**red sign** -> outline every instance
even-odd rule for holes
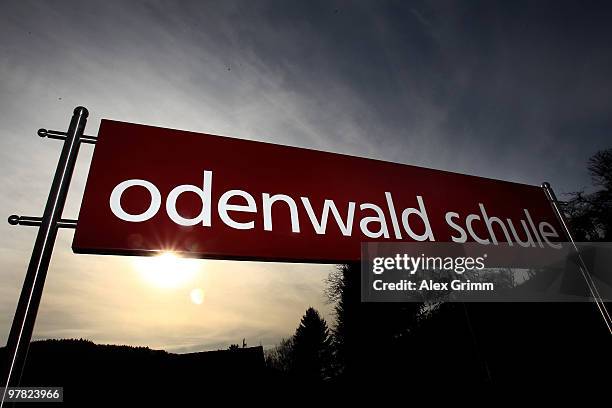
[[[81,253],[141,255],[154,251],[172,251],[203,258],[304,262],[339,262],[360,260],[360,242],[422,241],[457,242],[475,241],[487,246],[512,241],[521,246],[554,247],[562,232],[542,188],[538,187],[325,152],[211,135],[113,121],[102,120],[73,244],[73,251]]]

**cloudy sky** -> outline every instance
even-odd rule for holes
[[[299,1],[143,1],[39,1],[13,0],[0,3],[0,215],[41,215],[62,142],[41,139],[35,135],[39,127],[65,131],[74,106],[83,105],[91,111],[86,133],[95,135],[101,118],[113,119],[332,151],[532,184],[549,181],[560,195],[589,185],[584,163],[596,150],[611,147],[612,11],[595,2],[555,2]],[[214,349],[247,339],[250,344],[270,345],[291,334],[305,309],[312,304],[333,320],[323,295],[324,279],[334,266],[195,261],[184,267],[185,276],[169,285],[160,284],[138,258],[73,255],[70,249],[73,231],[60,231],[36,327],[35,338],[82,337],[99,342],[143,345],[175,351]],[[0,342],[5,342],[36,232],[34,228],[9,226],[0,222]],[[82,147],[64,217],[76,218],[93,149],[88,145]],[[205,301],[198,305],[189,300],[192,288],[202,289]]]

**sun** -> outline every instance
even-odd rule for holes
[[[202,260],[183,258],[171,252],[165,252],[159,255],[150,257],[136,257],[133,259],[134,269],[138,272],[145,282],[157,288],[168,289],[180,288],[192,282],[196,277],[202,265]]]

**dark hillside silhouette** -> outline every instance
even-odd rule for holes
[[[182,354],[175,354],[149,348],[111,345],[98,345],[88,340],[45,340],[31,343],[21,386],[55,385],[64,387],[64,403],[73,406],[91,406],[92,401],[110,406],[119,405],[121,400],[158,402],[168,400],[180,401],[185,399],[204,403],[208,397],[226,395],[229,389],[256,390],[271,382],[272,374],[265,366],[262,346]],[[2,348],[0,354],[4,361],[6,349]]]

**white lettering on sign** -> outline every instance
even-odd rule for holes
[[[316,213],[309,197],[300,197],[301,207],[295,199],[287,195],[262,193],[259,207],[254,196],[244,190],[235,189],[224,192],[220,197],[216,206],[219,217],[223,223],[232,228],[242,230],[254,229],[259,223],[257,212],[262,209],[262,223],[264,231],[273,231],[274,226],[272,212],[273,205],[286,207],[293,233],[301,233],[300,210],[303,209],[302,220],[308,220],[316,233],[322,236],[328,232],[328,226],[333,224],[345,236],[352,236],[356,212],[359,211],[359,231],[367,238],[392,238],[388,225],[392,225],[394,239],[401,239],[404,232],[414,241],[435,241],[423,197],[416,195],[416,206],[403,209],[398,217],[391,192],[384,192],[387,206],[386,210],[375,204],[350,202],[346,205],[338,207],[332,199],[325,199],[320,213]],[[525,218],[516,222],[508,218],[505,220],[488,214],[484,205],[479,203],[480,214],[467,214],[464,219],[456,212],[449,211],[445,215],[445,221],[454,233],[451,237],[453,242],[464,243],[471,239],[483,245],[496,245],[500,242],[508,242],[511,247],[516,243],[523,247],[548,246],[559,250],[562,244],[551,242],[550,238],[559,238],[559,234],[550,223],[542,221],[536,225],[528,210],[524,209]],[[202,187],[191,185],[180,185],[171,190],[166,199],[165,207],[168,217],[175,223],[182,226],[201,225],[205,227],[212,227],[212,197],[213,171],[204,171]],[[112,213],[119,219],[129,222],[145,222],[157,214],[161,206],[162,199],[159,189],[151,182],[139,179],[131,179],[119,183],[112,191],[109,202]],[[130,214],[121,207],[121,196],[128,189],[134,187],[145,187],[150,195],[150,203],[147,209],[139,214]],[[179,196],[185,193],[197,194],[203,204],[200,213],[192,218],[186,218],[177,213],[176,204]],[[249,221],[236,221],[235,213],[249,213],[254,215]],[[479,236],[475,231],[476,224],[488,232],[486,236]],[[520,239],[520,229],[525,235],[525,239]],[[387,215],[391,222],[387,223]]]

